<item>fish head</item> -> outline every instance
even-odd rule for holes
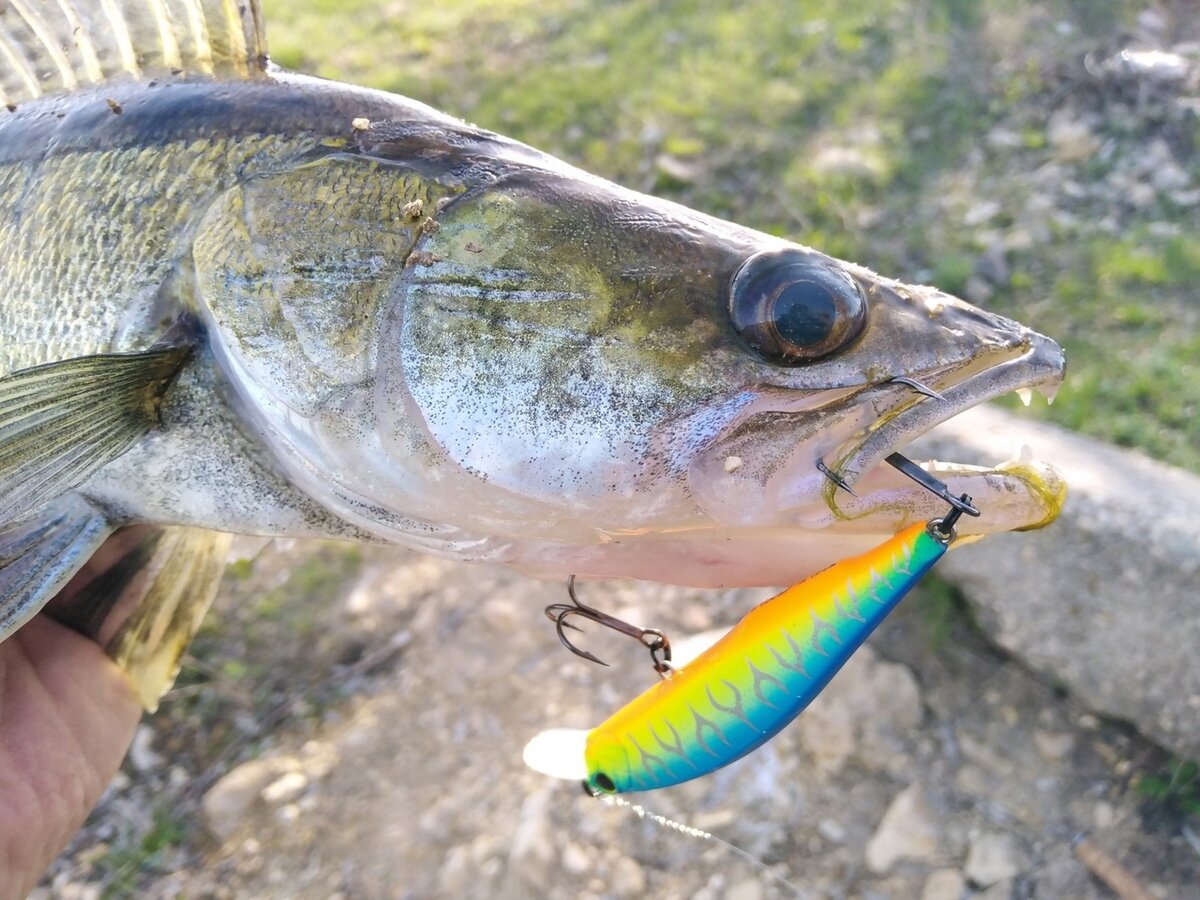
[[[378,161],[361,188],[371,199],[345,198],[346,171],[335,172],[341,199],[358,217],[326,211],[339,226],[301,234],[291,213],[276,268],[291,272],[306,240],[319,243],[324,260],[337,242],[379,241],[417,186],[437,204],[393,246],[355,253],[383,261],[348,278],[313,282],[280,309],[290,335],[230,321],[227,273],[207,279],[219,354],[292,479],[328,508],[380,536],[464,556],[496,559],[547,574],[631,575],[694,584],[773,583],[804,575],[916,520],[946,513],[945,503],[880,463],[889,453],[967,407],[1019,388],[1053,391],[1063,375],[1062,350],[1045,336],[929,287],[906,285],[800,245],[618,187],[492,135],[470,161],[442,168],[438,177]],[[1054,518],[1062,491],[1052,470],[1035,462],[1017,468],[932,467],[986,511],[965,530],[992,531],[1034,527]],[[327,193],[307,186],[292,192],[317,205]],[[231,209],[243,221],[253,221],[245,195]],[[855,492],[839,490],[818,462]],[[896,378],[926,386],[930,397]]]

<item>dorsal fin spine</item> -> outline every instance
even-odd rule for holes
[[[41,96],[41,90],[34,74],[29,67],[28,63],[17,49],[13,48],[10,42],[4,35],[0,33],[0,52],[13,70],[23,83],[30,96],[35,98]]]
[[[98,83],[104,79],[104,73],[91,38],[84,26],[81,17],[70,0],[58,0],[59,7],[70,24],[76,43],[79,48],[86,76],[91,83]]]
[[[119,5],[112,0],[100,0],[100,4],[113,30],[113,34],[122,62],[122,68],[136,77],[140,77],[140,69],[133,47],[131,34],[123,13]]]
[[[76,88],[78,84],[74,71],[68,59],[54,39],[51,29],[41,17],[22,0],[9,0],[13,7],[26,23],[48,56],[59,70],[63,85],[68,90]]]
[[[200,75],[231,79],[253,78],[262,74],[266,65],[266,42],[258,0],[0,0],[0,102],[11,105],[115,78],[120,80]]]
[[[203,8],[198,0],[182,0],[186,12],[191,33],[194,37],[197,63],[204,72],[211,73],[213,69],[213,58],[207,22]]]
[[[171,20],[170,13],[163,0],[147,0],[158,24],[159,35],[162,46],[164,64],[171,68],[182,68],[182,58]]]
[[[231,56],[236,59],[245,59],[249,51],[246,44],[243,28],[242,16],[235,0],[225,0],[223,7],[226,19],[226,26],[229,33],[231,49]]]

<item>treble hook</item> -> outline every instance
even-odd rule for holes
[[[573,645],[564,632],[566,628],[583,631],[566,620],[571,616],[581,616],[603,626],[635,639],[648,648],[655,671],[665,678],[670,670],[671,651],[669,640],[661,630],[643,628],[624,621],[581,603],[575,593],[575,575],[568,577],[567,588],[571,603],[560,603],[548,605],[544,611],[547,617],[555,623],[558,636],[562,644],[575,655],[604,666],[609,665],[591,653]]]

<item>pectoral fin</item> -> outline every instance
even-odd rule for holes
[[[189,347],[173,347],[136,353],[91,356],[62,361],[22,370],[0,378],[0,499],[0,530],[24,518],[54,498],[72,490],[106,464],[122,454],[155,425],[159,399],[191,351]]]
[[[76,495],[58,499],[33,518],[6,530],[0,530],[0,642],[15,631],[42,608],[72,577],[101,545],[112,529],[102,515]]]
[[[131,678],[145,707],[152,712],[176,678],[183,654],[215,596],[224,571],[231,535],[196,528],[135,526],[116,533],[98,555],[87,574],[71,584],[47,611],[53,618],[98,641]]]

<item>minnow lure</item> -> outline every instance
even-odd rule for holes
[[[795,718],[815,697],[903,597],[944,554],[954,539],[953,525],[962,511],[957,505],[945,518],[911,526],[863,555],[839,562],[758,605],[734,628],[685,667],[670,670],[658,656],[669,658],[669,645],[658,631],[625,625],[617,628],[648,645],[663,679],[591,731],[557,729],[537,735],[526,748],[525,760],[532,768],[559,777],[583,777],[585,790],[594,795],[650,790],[678,784],[711,773],[761,746]],[[577,612],[611,627],[613,619],[575,602],[577,606],[557,605],[560,636],[574,650],[562,633],[567,614]]]

